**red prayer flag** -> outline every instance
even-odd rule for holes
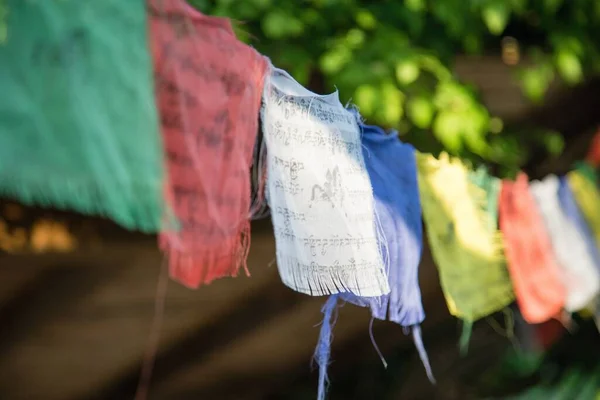
[[[267,67],[267,60],[253,49],[237,40],[229,19],[205,16],[181,0],[148,0],[149,32],[155,72],[156,100],[160,114],[168,175],[165,194],[179,222],[179,230],[163,231],[160,237],[160,246],[168,254],[171,277],[186,286],[194,288],[221,277],[237,275],[240,266],[245,264],[249,247],[250,224],[249,215],[251,193],[250,170],[258,126],[258,118],[264,77]]]
[[[600,128],[593,138],[590,144],[590,148],[586,156],[585,161],[596,169],[600,166]]]

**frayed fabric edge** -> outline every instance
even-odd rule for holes
[[[293,257],[282,257],[278,255],[277,264],[282,283],[294,290],[312,296],[332,295],[347,292],[363,297],[375,297],[388,294],[390,290],[386,275],[382,268],[376,268],[376,265],[346,269],[332,265],[326,273],[317,264],[303,264]],[[357,282],[356,286],[351,287],[347,286],[347,282]],[[358,286],[359,282],[368,284]]]
[[[28,178],[17,173],[13,178],[4,176],[0,193],[29,206],[51,207],[62,210],[70,210],[87,215],[107,217],[128,230],[139,231],[146,233],[157,233],[163,228],[166,206],[163,199],[163,189],[162,182],[158,180],[154,183],[107,186],[92,182],[81,182],[62,177],[54,179],[32,177]]]
[[[239,274],[239,270],[243,269],[248,277],[250,276],[247,263],[250,245],[250,226],[247,222],[238,236],[225,242],[215,251],[214,246],[210,251],[196,252],[170,246],[171,237],[161,237],[161,246],[167,257],[170,277],[184,286],[191,289],[196,289],[203,285],[209,284],[215,280],[226,277],[235,277]]]
[[[317,400],[324,400],[326,396],[327,387],[329,383],[327,372],[327,369],[330,363],[331,344],[333,339],[332,331],[337,319],[337,315],[336,308],[338,300],[338,295],[332,295],[327,300],[321,310],[323,314],[323,320],[320,331],[319,338],[314,355],[314,360],[318,364],[319,370],[318,389]]]

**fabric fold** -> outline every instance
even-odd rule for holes
[[[0,46],[0,116],[0,194],[27,204],[75,211],[83,214],[105,216],[128,229],[154,233],[160,229],[164,206],[162,193],[163,177],[162,147],[153,97],[152,71],[146,32],[145,2],[141,0],[112,0],[89,2],[39,2],[34,4],[17,0],[9,0],[7,22],[11,30],[10,38]]]
[[[174,227],[163,232],[160,238],[160,247],[167,253],[171,277],[188,287],[194,288],[225,276],[236,276],[241,266],[245,268],[249,245],[250,225],[249,221],[251,190],[250,174],[258,126],[258,116],[267,61],[263,56],[237,39],[228,19],[204,16],[182,0],[148,0],[151,46],[155,69],[156,99],[160,115],[167,159],[168,181],[165,192],[179,222],[179,231]]]
[[[417,152],[417,162],[420,194],[427,235],[434,260],[438,267],[442,288],[451,314],[467,321],[472,322],[489,315],[506,307],[515,299],[502,250],[502,235],[495,226],[493,210],[489,210],[489,202],[485,190],[479,187],[472,181],[467,168],[460,160],[449,157],[445,152],[440,155],[439,160],[430,155],[425,155]]]
[[[267,201],[270,206],[275,237],[278,270],[283,283],[296,291],[315,296],[347,292],[362,296],[379,296],[390,292],[383,260],[379,251],[381,240],[375,214],[373,193],[361,150],[360,133],[356,118],[340,104],[337,92],[327,95],[317,95],[304,88],[283,70],[273,68],[265,88],[263,107],[261,111],[263,130],[267,151]]]
[[[504,237],[505,254],[519,309],[525,321],[531,324],[539,324],[554,318],[559,315],[565,303],[566,292],[561,279],[560,268],[556,260],[552,246],[541,215],[534,199],[529,190],[528,176],[521,172],[514,182],[505,179],[502,183],[499,205],[499,225]]]
[[[590,305],[600,289],[600,278],[593,254],[586,242],[584,235],[568,216],[563,208],[559,197],[560,181],[555,175],[551,175],[540,181],[533,181],[530,186],[530,190],[540,211],[550,238],[556,257],[561,268],[563,282],[567,291],[565,309],[570,312],[578,311]]]

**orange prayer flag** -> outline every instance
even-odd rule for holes
[[[509,270],[519,307],[524,318],[529,323],[540,323],[548,320],[559,314],[565,303],[566,292],[561,280],[560,272],[545,226],[534,199],[529,190],[528,178],[524,173],[520,173],[515,182],[503,180],[499,204],[499,225],[504,235],[505,245],[505,252]]]

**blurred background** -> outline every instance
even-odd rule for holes
[[[397,130],[402,140],[413,143],[419,150],[435,154],[442,150],[486,166],[498,177],[511,177],[521,168],[533,178],[566,171],[585,156],[600,120],[600,0],[302,0],[292,1],[256,0],[188,1],[204,13],[232,18],[239,39],[246,41],[317,94],[339,89],[342,100],[356,104],[368,123]],[[154,237],[124,231],[108,221],[59,212],[25,207],[6,200],[0,202],[0,389],[1,399],[133,399],[152,328],[157,293],[167,282],[160,277],[162,260]],[[341,311],[334,332],[329,399],[595,399],[600,380],[599,335],[592,319],[579,319],[570,333],[560,326],[531,327],[517,320],[513,335],[502,315],[476,322],[468,354],[462,356],[457,348],[462,324],[448,313],[432,258],[426,245],[420,269],[420,280],[427,317],[423,327],[424,340],[438,384],[429,384],[410,337],[392,323],[374,322],[374,336],[389,365],[385,370],[369,338],[369,313],[347,304]],[[284,288],[277,275],[272,228],[268,219],[253,224],[249,266],[252,278],[223,279],[194,291],[169,281],[149,395],[149,399],[315,399],[317,374],[310,361],[318,338],[323,298],[312,298]],[[0,40],[6,28],[2,23],[4,9],[0,6]]]

